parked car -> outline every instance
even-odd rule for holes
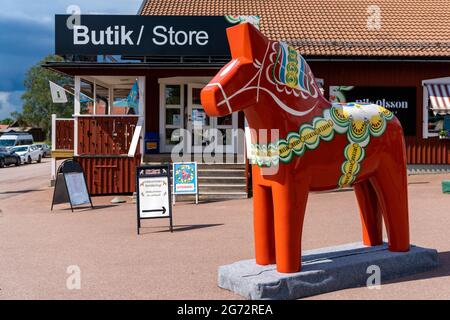
[[[14,152],[3,147],[0,147],[0,168],[2,168],[6,165],[10,165],[13,164],[17,166],[19,166],[21,163],[21,159],[19,155],[18,155]]]
[[[38,163],[40,163],[42,159],[42,154],[41,150],[37,147],[33,145],[27,145],[23,146],[18,146],[10,149],[14,152],[20,156],[21,160],[22,163],[26,163],[31,164],[33,160],[34,161]]]
[[[42,157],[49,157],[51,154],[51,148],[46,144],[34,144],[34,146],[37,146],[42,152]]]
[[[1,136],[0,137],[0,147],[3,147],[7,149],[10,149],[17,146],[26,145],[30,145],[34,143],[32,135],[24,133],[6,133]]]

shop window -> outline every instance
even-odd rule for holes
[[[228,145],[232,145],[233,133],[233,129],[218,129],[219,133],[218,142],[219,145],[227,146]]]
[[[176,128],[166,128],[165,139],[165,144],[168,145],[175,145],[179,143],[180,141],[180,129]]]
[[[423,138],[433,137],[450,138],[450,85],[446,83],[424,83],[424,92],[423,129]]]
[[[222,117],[218,117],[217,119],[217,123],[219,126],[224,125],[228,126],[232,125],[232,120],[233,122],[232,116],[230,113],[229,115]]]
[[[84,79],[83,78],[80,82],[80,114],[94,114],[94,84]]]
[[[109,104],[109,93],[108,88],[104,87],[100,85],[96,84],[95,87],[96,98],[95,102],[95,114],[99,115],[103,115],[108,114]]]
[[[450,116],[449,115],[435,114],[432,110],[428,109],[428,132],[432,134],[439,134],[440,131],[444,129],[444,123],[446,119],[450,120]]]
[[[132,88],[131,86],[127,87],[119,88],[114,88],[113,91],[114,100],[113,105],[110,111],[111,114],[116,115],[136,114],[134,109],[130,107],[128,101],[128,97]]]
[[[202,105],[201,104],[200,95],[202,88],[192,88],[192,104]]]
[[[181,103],[181,90],[180,85],[166,85],[165,88],[165,104],[168,105],[180,105]]]
[[[166,111],[166,124],[169,125],[180,126],[181,122],[181,109],[179,108],[167,108]]]

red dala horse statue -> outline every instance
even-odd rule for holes
[[[369,246],[382,245],[382,219],[387,231],[389,251],[408,251],[410,246],[409,237],[406,156],[403,131],[398,119],[388,110],[375,104],[341,103],[331,103],[323,96],[307,63],[295,49],[283,42],[269,40],[257,29],[248,22],[226,29],[232,58],[201,92],[201,103],[209,116],[224,116],[242,109],[252,133],[252,167],[254,206],[254,235],[256,263],[261,265],[276,264],[279,272],[289,273],[301,271],[301,238],[306,205],[309,192],[327,190],[349,186],[354,188],[360,210],[364,244]],[[277,169],[275,174],[266,173],[268,169]],[[278,133],[278,139],[273,139],[274,128]]]

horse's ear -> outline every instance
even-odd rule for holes
[[[245,58],[252,61],[260,55],[259,52],[263,46],[265,49],[265,45],[268,40],[258,29],[251,24],[247,22],[240,24],[236,26],[231,27],[226,30],[231,53],[232,59],[239,58]]]

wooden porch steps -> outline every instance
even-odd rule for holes
[[[249,197],[248,192],[246,174],[246,165],[237,163],[227,164],[222,164],[218,163],[212,164],[198,163],[198,177],[199,199],[201,201],[214,201],[234,199],[244,199]],[[185,201],[195,201],[195,195],[176,195],[176,202]],[[155,157],[144,164],[158,164],[170,162],[170,158],[162,157],[161,162],[155,161]]]

